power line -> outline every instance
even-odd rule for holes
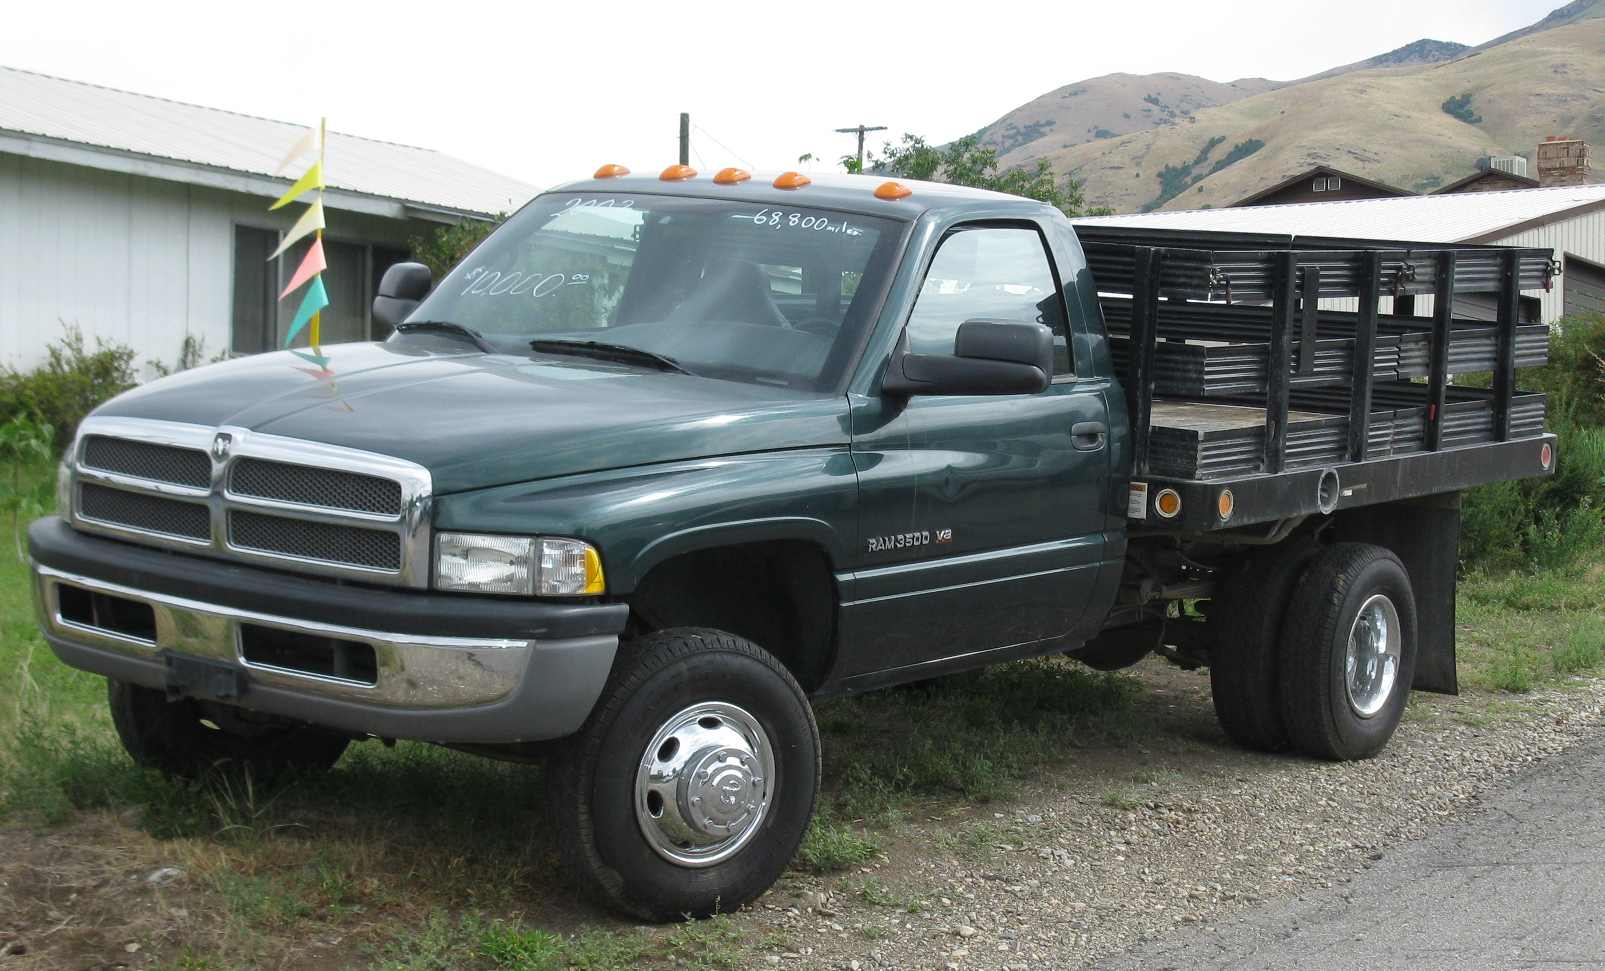
[[[755,168],[750,161],[726,145],[701,126],[694,123],[692,123],[693,128],[698,132],[703,135],[726,152],[731,157],[740,162],[749,169]]]

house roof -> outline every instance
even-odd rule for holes
[[[1525,188],[1536,188],[1541,186],[1539,180],[1523,175],[1492,169],[1478,170],[1467,176],[1440,188],[1433,190],[1432,194],[1450,194],[1458,191],[1478,181],[1488,178],[1497,178],[1503,181],[1513,181],[1519,183]]]
[[[1171,211],[1075,219],[1078,224],[1154,229],[1270,233],[1297,236],[1385,239],[1407,238],[1419,242],[1476,243],[1496,241],[1523,230],[1605,208],[1605,184],[1545,188],[1233,208]]]
[[[1350,182],[1368,187],[1385,195],[1396,196],[1409,196],[1415,194],[1407,190],[1370,179],[1328,166],[1319,165],[1294,175],[1276,184],[1258,191],[1229,205],[1236,207],[1249,206],[1263,199],[1278,193],[1295,184],[1321,175],[1338,176],[1347,183]]]
[[[305,126],[185,103],[0,66],[0,151],[275,197],[289,182],[274,173],[286,152],[305,134]],[[325,205],[395,217],[450,218],[512,211],[536,194],[537,188],[437,151],[328,131]]]

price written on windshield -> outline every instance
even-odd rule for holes
[[[751,215],[738,215],[734,218],[748,218],[757,226],[777,230],[785,229],[801,231],[826,232],[855,237],[862,235],[862,229],[851,225],[844,219],[834,222],[827,216],[774,209],[763,209]]]

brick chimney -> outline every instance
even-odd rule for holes
[[[1535,160],[1538,180],[1543,187],[1587,184],[1589,180],[1590,162],[1589,144],[1580,139],[1561,136],[1550,136],[1536,147]]]

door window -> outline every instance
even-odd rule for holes
[[[942,241],[923,284],[906,329],[909,351],[921,354],[952,355],[958,326],[974,318],[1039,322],[1053,331],[1055,348],[1055,374],[1071,373],[1066,318],[1042,237],[1036,229],[1023,227],[977,227],[954,231]]]

